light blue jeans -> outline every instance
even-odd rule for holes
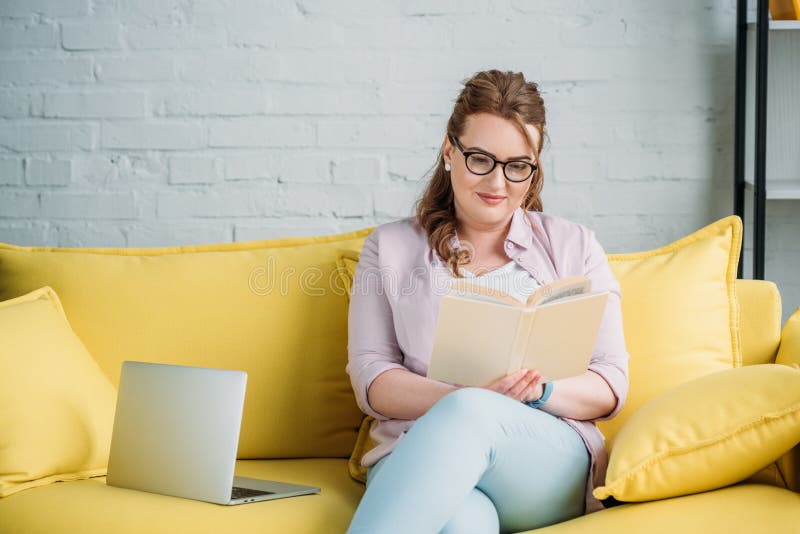
[[[462,388],[445,396],[417,420],[391,453],[368,470],[367,489],[352,520],[348,533],[415,533],[488,533],[524,531],[571,519],[584,513],[584,500],[590,460],[589,454],[579,434],[559,418],[498,393],[480,388]]]

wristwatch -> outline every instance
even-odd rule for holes
[[[542,395],[538,399],[531,401],[525,402],[525,404],[532,408],[537,408],[545,404],[550,396],[552,392],[553,388],[553,382],[546,382],[543,386],[543,391]]]

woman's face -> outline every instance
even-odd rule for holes
[[[488,175],[476,175],[466,167],[465,158],[459,149],[445,136],[444,159],[451,167],[451,183],[453,188],[456,216],[460,223],[479,228],[492,228],[508,222],[516,208],[520,206],[537,173],[523,182],[511,182],[504,177],[502,164],[497,164]],[[480,151],[492,156],[499,161],[504,161],[522,159],[535,164],[535,155],[531,150],[524,136],[511,121],[488,113],[478,113],[467,118],[465,130],[457,139],[464,151]],[[540,133],[531,125],[525,125],[538,151],[540,144]],[[482,194],[503,197],[500,201],[488,201],[480,196]]]

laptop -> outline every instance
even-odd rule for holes
[[[317,493],[321,488],[289,483],[234,476],[247,376],[246,372],[128,361],[124,361],[122,366],[106,481],[108,485],[198,500],[224,505],[233,505]]]

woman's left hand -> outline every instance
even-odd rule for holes
[[[482,387],[502,394],[522,402],[535,399],[540,397],[542,393],[542,388],[539,383],[542,377],[540,373],[534,369],[527,369],[523,368]],[[535,395],[538,390],[538,396]]]
[[[532,371],[536,373],[537,377],[536,381],[532,383],[532,387],[526,389],[520,399],[522,403],[533,401],[539,399],[543,395],[544,389],[544,382],[540,373],[534,369]]]

